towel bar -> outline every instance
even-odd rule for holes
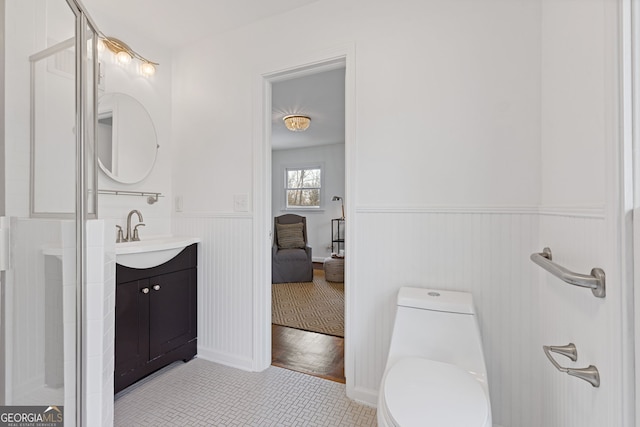
[[[119,195],[134,196],[138,196],[147,197],[147,203],[151,205],[159,201],[159,197],[165,197],[161,193],[157,192],[134,191],[122,190],[102,190],[98,190],[98,194],[109,195]]]
[[[591,288],[593,295],[599,298],[604,298],[606,294],[605,277],[605,272],[599,268],[592,268],[590,275],[586,275],[572,272],[552,261],[551,248],[545,247],[542,253],[533,253],[530,257],[531,260],[546,270],[567,283],[577,286]]]

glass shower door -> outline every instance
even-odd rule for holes
[[[65,426],[81,425],[83,403],[81,343],[85,245],[84,229],[88,212],[95,212],[95,164],[93,150],[94,133],[93,120],[95,101],[94,68],[95,34],[73,0],[5,0],[5,119],[4,144],[6,184],[0,196],[4,200],[5,216],[0,223],[0,271],[3,267],[3,253],[8,252],[2,276],[2,304],[3,374],[4,378],[1,408],[3,413],[19,407],[30,407],[29,412],[46,414],[54,421],[62,418]]]
[[[76,215],[76,126],[77,119],[76,96],[76,15],[65,0],[52,0],[19,2],[7,1],[7,22],[15,23],[14,28],[7,28],[7,70],[11,73],[7,81],[7,103],[30,101],[27,109],[15,113],[15,120],[7,120],[6,137],[8,155],[15,156],[15,163],[24,164],[23,152],[28,154],[28,169],[7,168],[8,179],[19,183],[26,178],[29,185],[29,199],[8,193],[7,214],[10,218],[10,268],[7,275],[6,322],[6,404],[15,407],[34,407],[27,412],[35,411],[40,407],[61,415],[66,425],[74,425],[76,405],[76,379],[77,247],[76,223],[83,218]],[[12,73],[14,69],[25,70],[25,73]],[[14,163],[14,159],[7,159],[7,165]]]

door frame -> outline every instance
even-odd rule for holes
[[[253,234],[253,245],[254,267],[253,273],[254,293],[253,346],[254,350],[252,370],[260,371],[271,366],[271,287],[272,187],[271,125],[272,117],[272,84],[279,81],[344,67],[345,73],[345,217],[354,218],[354,187],[356,142],[355,133],[355,44],[348,44],[323,51],[311,52],[295,58],[285,58],[280,61],[263,67],[255,73],[253,85],[254,110],[253,151],[253,209],[254,213]],[[354,358],[350,332],[353,328],[354,298],[351,298],[353,269],[352,256],[345,263],[345,375],[348,397],[353,386]],[[354,254],[354,226],[350,225],[346,230],[345,238],[349,241],[349,253]]]
[[[625,380],[634,384],[623,384],[624,390],[633,392],[624,394],[625,400],[623,404],[626,425],[640,425],[640,292],[634,285],[640,283],[640,157],[637,153],[640,148],[640,79],[638,75],[640,68],[640,7],[632,0],[621,0],[620,5],[620,57],[619,61],[621,82],[620,87],[621,143],[619,161],[619,175],[622,187],[620,191],[621,196],[620,237],[623,256],[621,261],[624,285],[622,291],[624,306],[629,312],[622,320],[628,322],[623,342],[623,355],[631,355],[623,359],[623,371],[631,371],[634,375],[623,375]]]

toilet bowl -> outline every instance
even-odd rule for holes
[[[430,427],[492,427],[492,421],[487,376],[479,330],[472,299],[470,293],[417,288],[404,287],[398,292],[397,309],[387,361],[379,393],[377,413],[379,427]]]

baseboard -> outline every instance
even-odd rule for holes
[[[249,358],[245,358],[209,349],[198,347],[197,357],[211,362],[218,363],[222,365],[247,371],[253,371],[253,360]]]
[[[359,387],[355,387],[355,388],[347,386],[346,393],[347,397],[357,402],[367,406],[373,407],[377,407],[378,394],[378,390],[367,389]]]

